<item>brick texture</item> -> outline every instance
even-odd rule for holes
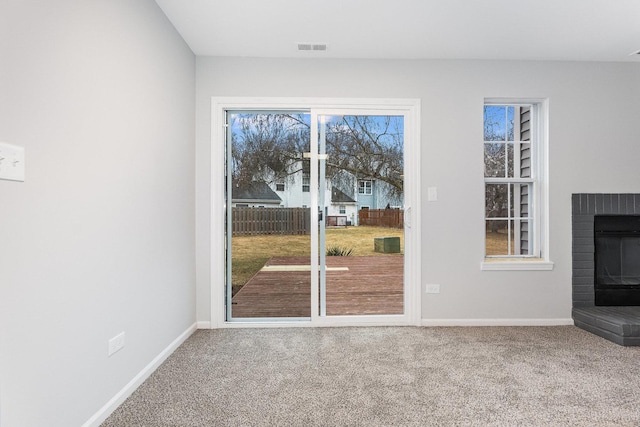
[[[594,307],[594,269],[593,260],[594,248],[593,227],[595,215],[623,215],[640,213],[640,194],[619,194],[581,193],[572,195],[572,299],[573,307]]]

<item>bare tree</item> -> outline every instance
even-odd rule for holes
[[[360,179],[374,179],[387,183],[390,196],[401,197],[403,192],[403,137],[404,133],[402,118],[391,116],[343,116],[329,121],[326,126],[327,175],[334,184],[345,189],[353,188],[354,181]],[[232,126],[232,164],[234,182],[240,186],[256,181],[271,183],[276,180],[283,180],[301,171],[309,173],[309,163],[302,154],[310,151],[310,124],[308,115],[277,114],[267,113],[234,114]]]
[[[301,161],[303,153],[309,150],[309,128],[298,118],[284,114],[266,114],[242,114],[234,115],[232,119],[232,150],[231,154],[232,168],[232,176],[236,185],[243,187],[254,181],[271,183],[298,172],[305,165]]]
[[[404,161],[404,134],[402,118],[393,116],[345,116],[327,125],[327,175],[331,177],[333,181],[339,183],[354,179],[373,179],[387,183],[388,196],[402,197],[404,185],[403,179]]]

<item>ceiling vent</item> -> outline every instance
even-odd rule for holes
[[[298,51],[326,51],[327,49],[327,45],[325,44],[303,43],[298,43],[297,48],[298,46]]]

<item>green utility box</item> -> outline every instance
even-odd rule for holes
[[[384,253],[400,253],[400,237],[375,237],[374,240],[374,251]]]

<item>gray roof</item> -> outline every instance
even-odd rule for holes
[[[340,190],[335,187],[332,187],[331,198],[331,202],[334,203],[355,203],[356,201],[352,198]]]
[[[240,187],[234,183],[232,187],[232,202],[245,201],[249,201],[269,203],[279,203],[283,200],[271,189],[267,183],[263,182],[256,182],[254,181],[247,185]]]

